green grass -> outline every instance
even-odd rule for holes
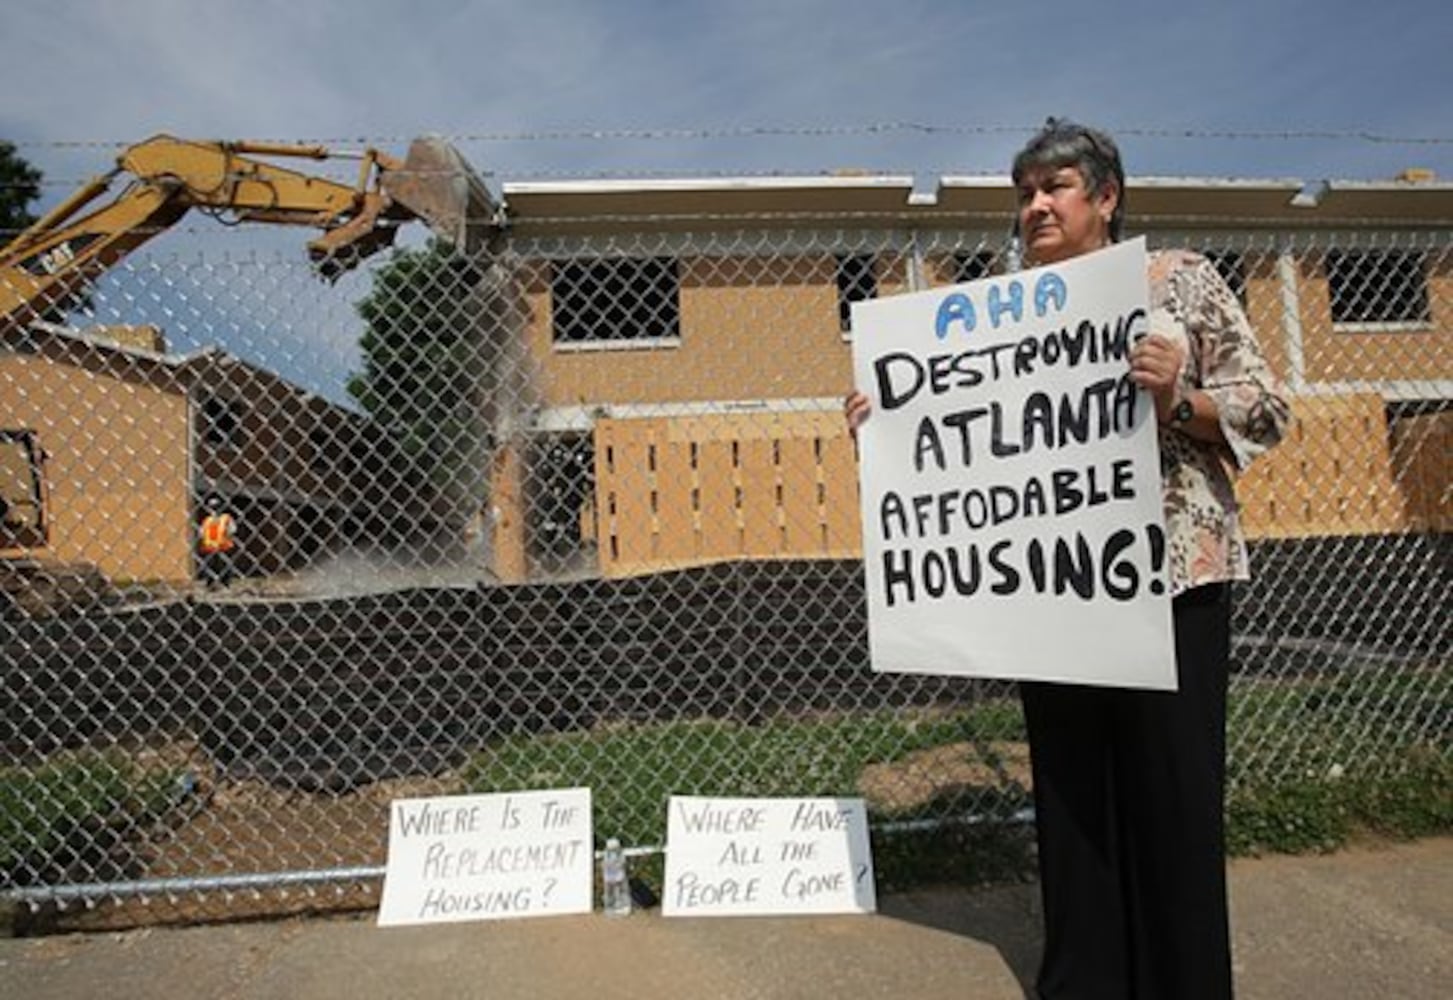
[[[1405,838],[1453,831],[1453,754],[1448,747],[1449,704],[1438,692],[1447,674],[1438,670],[1370,671],[1344,676],[1240,683],[1232,690],[1227,835],[1231,854],[1288,853],[1333,849],[1363,832]],[[665,803],[671,794],[732,797],[859,796],[864,769],[942,745],[968,743],[988,759],[995,741],[1023,741],[1023,723],[1017,700],[1005,697],[951,713],[880,711],[860,716],[786,719],[755,725],[710,720],[617,726],[586,732],[509,738],[479,753],[462,772],[467,792],[574,786],[592,787],[596,837],[615,836],[632,845],[660,845],[664,839]],[[869,806],[879,884],[896,888],[935,881],[1005,880],[1032,873],[1028,826],[1006,822],[1028,799],[1012,782],[945,790],[938,796],[895,811]],[[948,819],[936,828],[895,829],[898,820]]]
[[[1243,683],[1235,690],[1230,709],[1231,753],[1227,809],[1229,850],[1235,854],[1331,850],[1363,832],[1384,836],[1411,837],[1453,830],[1453,746],[1448,729],[1453,722],[1453,673],[1435,666],[1398,669],[1371,667],[1334,676]]]
[[[591,787],[597,841],[613,835],[632,846],[661,845],[665,836],[665,805],[671,794],[731,797],[864,796],[864,772],[940,746],[963,746],[955,760],[978,762],[981,776],[891,805],[870,798],[870,821],[879,886],[896,889],[933,882],[1003,881],[1033,875],[1032,827],[1011,819],[1029,801],[1010,773],[991,774],[999,744],[1024,742],[1023,722],[1017,699],[1005,696],[950,710],[883,709],[858,715],[787,717],[756,725],[717,720],[612,725],[589,731],[505,738],[482,749],[461,769],[459,792],[494,792],[577,786]],[[1273,680],[1240,679],[1231,692],[1227,850],[1234,855],[1332,850],[1362,833],[1409,838],[1453,831],[1453,708],[1448,671],[1429,668]],[[127,838],[172,806],[179,773],[143,769],[118,751],[63,754],[31,768],[0,769],[0,880],[10,885],[57,877],[101,831]],[[659,886],[660,858],[634,864],[632,872]]]
[[[671,794],[734,797],[812,796],[856,796],[862,770],[871,763],[895,761],[915,751],[969,739],[1022,739],[1017,707],[992,704],[964,713],[907,717],[885,713],[814,720],[783,720],[754,725],[708,720],[610,728],[545,737],[515,737],[497,744],[475,757],[463,772],[465,791],[509,791],[552,786],[588,786],[593,789],[594,825],[601,838],[615,835],[625,843],[660,843],[664,836],[664,803]]]
[[[91,834],[101,827],[134,825],[159,814],[171,801],[179,778],[174,772],[144,773],[119,754],[88,751],[59,756],[37,767],[0,769],[0,876],[8,883],[19,884],[29,880],[29,876],[54,863],[63,865],[84,847],[79,842],[91,839]]]
[[[476,756],[463,772],[465,792],[499,792],[545,787],[590,786],[597,842],[614,835],[627,845],[660,845],[665,841],[665,805],[671,794],[734,797],[860,796],[859,780],[868,764],[895,762],[919,750],[973,741],[987,754],[989,740],[1023,740],[1022,719],[1016,701],[1006,698],[956,713],[889,714],[775,721],[758,726],[711,720],[620,727],[543,737],[513,737]],[[992,822],[902,833],[873,832],[874,857],[879,886],[892,888],[934,881],[1001,881],[1029,871],[1028,835],[1022,825]],[[870,824],[963,812],[970,804],[963,789],[954,802],[939,798],[893,812],[870,808]],[[1024,802],[1013,790],[974,789],[974,804],[1006,818]],[[663,865],[658,857],[635,862],[631,868],[638,881],[659,892]]]
[[[1446,754],[1427,748],[1409,748],[1394,761],[1401,769],[1378,776],[1298,776],[1246,782],[1232,789],[1227,800],[1227,851],[1234,855],[1332,851],[1365,834],[1400,839],[1453,832],[1453,765]]]
[[[1227,806],[1227,851],[1237,855],[1335,850],[1362,834],[1399,838],[1453,832],[1453,745],[1448,728],[1453,721],[1453,685],[1447,670],[1427,669],[1370,669],[1338,676],[1242,685],[1232,702],[1230,728],[1233,738]]]

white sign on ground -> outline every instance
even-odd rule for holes
[[[876,910],[875,883],[864,801],[858,798],[750,799],[674,796],[670,799],[662,913],[666,916],[707,916],[789,914],[865,913]]]
[[[394,800],[391,805],[388,856],[378,919],[379,926],[454,922],[591,912],[592,906],[593,866],[591,795],[589,788]]]
[[[855,384],[872,402],[873,413],[858,433],[871,660],[878,671],[1031,679],[1159,689],[1176,688],[1155,411],[1148,395],[1129,381],[1128,348],[1150,330],[1145,243],[1138,239],[1055,265],[935,290],[855,303],[852,312]]]

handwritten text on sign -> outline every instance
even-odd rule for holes
[[[663,914],[669,916],[874,912],[876,906],[875,885],[864,803],[861,799],[727,799],[673,796],[670,800]]]
[[[589,912],[592,907],[593,861],[590,789],[574,789],[396,800],[391,805],[388,858],[378,920],[379,926],[507,918]]]
[[[872,660],[875,670],[1022,678],[1163,689],[1175,687],[1156,423],[1151,399],[1129,380],[1128,348],[1152,330],[1144,240],[1136,240],[1059,264],[932,291],[856,303],[852,306],[855,384],[870,397],[874,413],[859,431],[862,512]]]

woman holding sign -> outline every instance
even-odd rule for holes
[[[1290,412],[1236,297],[1206,257],[1173,249],[1149,255],[1150,333],[1129,352],[1130,378],[1152,396],[1160,429],[1162,484],[1179,690],[1170,692],[1035,682],[1020,685],[1031,751],[1046,940],[1036,988],[1041,997],[1225,998],[1232,995],[1223,831],[1226,702],[1230,647],[1230,581],[1248,578],[1247,557],[1228,468],[1241,468],[1282,438]],[[1115,142],[1099,131],[1052,118],[1014,159],[1012,174],[1018,197],[1017,227],[1029,265],[1054,265],[1118,241],[1126,207],[1123,166]],[[868,397],[856,391],[845,400],[846,421],[854,433],[871,412]]]

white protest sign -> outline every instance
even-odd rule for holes
[[[663,916],[864,913],[876,910],[875,884],[864,801],[856,798],[744,799],[674,796],[669,801]]]
[[[593,869],[591,794],[588,788],[396,800],[391,803],[388,856],[378,918],[379,926],[468,921],[591,912]]]
[[[1137,239],[1051,266],[929,291],[853,304],[854,384],[871,399],[873,413],[858,432],[871,661],[875,670],[1044,680],[1157,689],[1176,688],[1156,422],[1151,398],[1129,381],[1128,348],[1150,331],[1145,242]]]

